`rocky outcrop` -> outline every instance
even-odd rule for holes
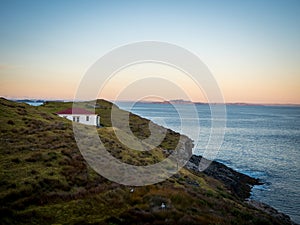
[[[250,205],[257,209],[258,209],[268,214],[277,219],[279,220],[277,221],[281,221],[285,224],[287,224],[298,225],[292,221],[291,220],[289,216],[285,214],[280,212],[272,207],[264,203],[253,200],[247,200],[246,202]]]
[[[278,211],[272,207],[264,203],[253,200],[248,199],[251,193],[251,188],[255,185],[259,185],[263,184],[258,180],[260,179],[253,178],[249,176],[238,172],[228,167],[221,163],[214,161],[210,161],[200,156],[193,155],[185,166],[187,169],[191,170],[195,173],[201,173],[201,171],[205,174],[216,179],[220,181],[236,196],[242,200],[242,201],[246,199],[246,203],[255,208],[264,212],[268,214],[274,218],[282,224],[285,224],[298,225],[292,221],[289,216],[285,214]],[[201,163],[204,164],[210,163],[207,168],[202,171],[201,169],[199,171],[199,164],[201,167]]]
[[[228,167],[221,163],[214,161],[209,161],[209,165],[203,172],[203,173],[216,179],[220,181],[234,194],[240,198],[243,199],[249,198],[252,186],[262,184],[259,180],[238,172]],[[186,164],[186,168],[187,168],[194,171],[194,172],[199,173],[199,165],[202,158],[203,157],[199,156],[193,155],[190,159],[188,163]],[[203,159],[204,161],[208,161],[209,160]]]

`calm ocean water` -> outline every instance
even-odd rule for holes
[[[292,220],[300,224],[300,115],[300,107],[282,106],[259,106],[247,105],[243,106],[235,105],[227,105],[226,131],[223,144],[215,160],[219,161],[232,168],[238,171],[260,179],[264,182],[264,185],[256,186],[252,189],[252,198],[268,204],[290,216]],[[182,132],[181,125],[178,113],[172,105],[150,103],[137,103],[130,109],[130,103],[118,102],[118,106],[178,132]],[[193,152],[201,154],[209,138],[209,134],[211,123],[211,117],[209,105],[196,105],[199,123],[192,122],[184,125],[189,127],[184,133],[188,135],[200,127],[199,143]],[[187,105],[180,105],[181,108],[190,107]]]

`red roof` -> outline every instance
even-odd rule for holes
[[[57,112],[57,114],[84,114],[89,115],[94,114],[92,115],[96,114],[82,108],[70,108]]]

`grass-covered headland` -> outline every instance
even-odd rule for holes
[[[71,121],[58,117],[54,112],[72,107],[72,103],[54,102],[48,102],[42,106],[36,107],[14,102],[1,98],[0,105],[0,224],[287,224],[291,223],[287,217],[271,215],[250,205],[245,200],[249,195],[251,185],[256,184],[257,180],[238,173],[218,163],[213,163],[211,167],[204,172],[197,172],[196,167],[199,157],[193,156],[187,166],[174,176],[158,184],[138,187],[129,187],[112,182],[97,174],[85,161],[79,151],[74,138]],[[130,149],[119,142],[111,126],[110,115],[112,103],[102,100],[97,100],[99,106],[96,110],[101,116],[102,127],[98,129],[99,136],[107,149],[113,156],[121,161],[135,165],[147,165],[162,161],[177,145],[181,134],[166,130],[166,136],[162,143],[151,151],[142,152]],[[139,138],[147,138],[150,134],[149,125],[150,121],[130,113],[130,129]],[[189,148],[192,148],[192,142],[186,137]],[[165,209],[161,208],[161,203],[165,203]],[[116,128],[122,132],[122,126]],[[154,124],[159,129],[164,129]],[[123,136],[127,135],[125,130]]]

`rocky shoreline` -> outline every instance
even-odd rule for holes
[[[258,179],[250,177],[250,176],[240,173],[232,169],[221,163],[214,161],[212,161],[208,167],[203,172],[203,173],[216,179],[222,182],[233,194],[242,199],[246,199],[250,197],[251,190],[252,186],[262,184]],[[190,159],[188,163],[186,164],[186,168],[187,168],[194,171],[195,172],[199,172],[199,164],[202,159],[206,161],[209,161],[205,159],[204,159],[200,156],[193,155]]]
[[[285,214],[280,212],[274,208],[264,203],[257,201],[250,199],[252,200],[246,200],[247,203],[251,206],[264,212],[281,221],[285,224],[299,225],[297,223],[293,222],[289,216]]]
[[[297,224],[293,222],[289,216],[285,214],[280,212],[267,204],[250,199],[249,198],[251,195],[251,190],[254,185],[261,185],[263,184],[259,179],[253,178],[245,174],[240,173],[232,169],[221,163],[214,161],[212,161],[208,167],[203,171],[203,173],[220,181],[231,191],[231,193],[237,197],[251,206],[264,212],[279,220],[284,224],[288,224],[297,225]],[[185,166],[187,169],[191,170],[195,173],[200,173],[199,168],[199,163],[203,158],[202,156],[192,155],[192,156]],[[204,160],[209,161],[205,157]]]

